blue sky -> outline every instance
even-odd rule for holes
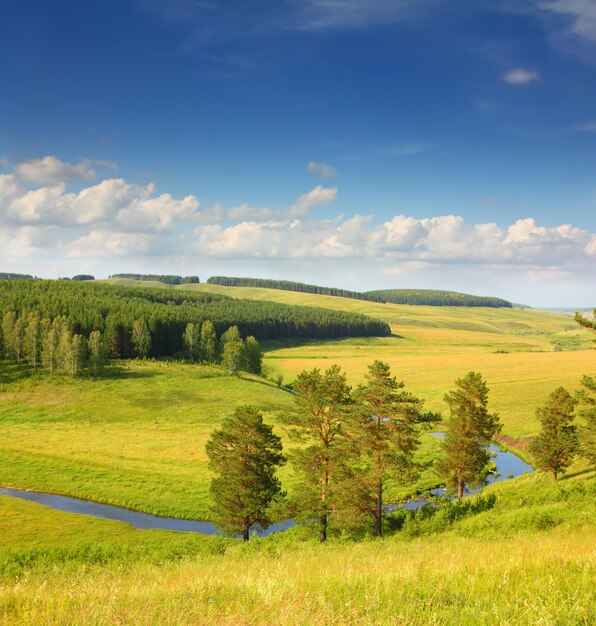
[[[146,0],[38,2],[1,0],[0,54],[3,82],[0,115],[0,270],[56,276],[88,271],[98,276],[127,271],[249,275],[292,279],[357,289],[401,287],[445,288],[497,295],[539,306],[592,306],[596,293],[596,3],[591,0],[462,1],[434,0],[284,0],[272,1]]]

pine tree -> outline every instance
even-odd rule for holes
[[[488,388],[480,373],[471,371],[462,379],[455,380],[456,388],[444,395],[444,399],[450,410],[450,418],[447,424],[445,438],[442,443],[443,457],[438,466],[438,470],[445,480],[448,487],[456,488],[458,497],[462,498],[466,482],[471,486],[479,485],[486,477],[490,455],[488,447],[493,436],[502,430],[498,415],[489,413],[487,408],[488,400]]]
[[[246,357],[246,363],[247,371],[253,374],[261,375],[262,371],[262,363],[263,355],[259,344],[254,336],[248,336],[245,341]]]
[[[206,445],[209,467],[216,475],[211,484],[210,490],[214,506],[215,520],[219,527],[231,534],[241,532],[244,540],[248,540],[251,526],[256,523],[264,527],[270,524],[269,505],[282,496],[281,484],[275,473],[277,468],[285,463],[280,436],[273,434],[272,427],[264,423],[262,415],[255,407],[244,405],[236,408],[232,416],[224,419],[221,429],[214,431]]]
[[[186,326],[183,336],[183,341],[186,351],[187,357],[190,361],[194,362],[198,360],[200,355],[200,339],[198,326],[189,322]]]
[[[387,363],[377,360],[368,366],[368,372],[366,376],[367,384],[356,389],[354,395],[360,417],[359,427],[354,434],[357,447],[360,453],[360,471],[358,475],[357,491],[360,498],[360,506],[373,517],[375,525],[375,535],[382,536],[383,493],[387,481],[391,479],[402,483],[413,480],[417,469],[414,459],[414,454],[419,444],[418,430],[417,426],[421,419],[420,410],[423,402],[404,390],[404,383],[391,376],[390,367]]]
[[[137,319],[133,322],[131,339],[137,356],[142,359],[144,359],[148,356],[151,345],[151,337],[150,332],[144,320]]]
[[[300,479],[300,507],[305,517],[317,517],[320,522],[320,541],[324,542],[327,538],[329,515],[336,510],[341,499],[341,480],[346,468],[344,423],[350,403],[350,388],[346,381],[346,377],[339,366],[333,364],[323,375],[318,368],[300,373],[295,380],[294,387],[297,393],[296,400],[296,411],[289,419],[297,428],[309,445],[295,450],[292,455],[292,463]]]
[[[545,405],[537,409],[536,413],[541,425],[541,431],[530,443],[528,450],[533,456],[537,467],[543,471],[551,472],[555,481],[560,473],[564,472],[571,462],[578,449],[577,427],[573,424],[575,407],[577,402],[564,387],[560,387],[551,393]]]
[[[200,348],[201,358],[208,363],[213,363],[217,361],[217,337],[214,325],[210,320],[207,320],[202,323],[200,335]]]

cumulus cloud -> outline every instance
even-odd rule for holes
[[[309,161],[306,167],[306,170],[311,173],[322,178],[327,179],[332,178],[338,175],[338,171],[331,166],[325,163],[320,163],[313,161]]]
[[[50,185],[71,179],[84,180],[91,180],[97,176],[96,172],[92,167],[90,161],[86,159],[76,164],[70,164],[62,161],[54,156],[48,156],[38,159],[26,160],[15,165],[14,171],[17,178],[27,183],[42,185]]]
[[[533,218],[519,220],[504,230],[493,223],[467,224],[461,216],[448,215],[421,219],[400,215],[380,224],[374,224],[372,217],[358,215],[345,220],[316,220],[292,219],[263,222],[247,221],[227,227],[212,225],[198,227],[195,231],[194,254],[226,258],[362,258],[438,264],[453,262],[490,265],[536,265],[570,267],[591,267],[596,259],[596,235],[570,225],[551,227],[538,226]]]
[[[103,180],[96,185],[84,188],[77,193],[67,193],[64,182],[27,191],[21,186],[13,175],[0,176],[0,208],[5,219],[12,223],[29,224],[33,223],[58,225],[66,227],[112,223],[125,230],[152,231],[161,231],[169,229],[175,221],[192,221],[198,217],[199,201],[191,195],[176,200],[168,193],[154,195],[155,187],[152,183],[144,186],[129,183],[120,178]]]
[[[150,252],[153,242],[152,236],[146,233],[129,233],[92,230],[89,234],[64,244],[60,246],[60,251],[67,256],[78,257],[90,257],[144,255]]]
[[[506,83],[513,86],[526,86],[539,80],[540,76],[538,72],[525,69],[520,67],[509,71],[505,73],[501,76],[501,80]]]

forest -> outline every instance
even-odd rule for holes
[[[365,293],[330,287],[325,287],[297,282],[284,280],[249,278],[218,276],[208,278],[207,283],[225,286],[265,288],[333,296],[384,303],[385,301],[381,297],[371,293]]]
[[[417,289],[389,289],[387,290],[378,290],[366,292],[367,295],[378,298],[382,301],[395,304],[438,306],[492,307],[493,308],[512,308],[512,303],[506,300],[495,297],[485,297],[449,291]]]
[[[115,278],[132,279],[142,281],[155,281],[170,285],[193,284],[200,283],[200,280],[198,276],[187,276],[169,275],[147,274],[125,273],[119,273],[108,276],[111,279]]]
[[[236,299],[220,295],[179,291],[168,289],[126,287],[92,282],[39,280],[33,281],[0,281],[0,315],[13,314],[24,321],[29,314],[36,314],[40,320],[52,321],[64,317],[73,333],[87,338],[93,331],[100,331],[118,346],[114,351],[120,358],[128,358],[134,355],[133,330],[135,322],[142,322],[148,329],[150,336],[149,357],[169,356],[183,350],[183,334],[188,323],[199,325],[210,319],[219,336],[231,326],[237,326],[242,336],[253,336],[258,339],[385,336],[390,334],[389,326],[384,322],[359,314],[314,307],[297,306],[260,301]]]

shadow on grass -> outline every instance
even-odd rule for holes
[[[357,337],[316,338],[291,338],[285,339],[263,340],[261,343],[261,350],[265,353],[281,349],[300,347],[334,344],[345,341],[350,341],[354,342],[381,339],[405,339],[402,335],[393,333],[380,337],[375,336]]]
[[[590,468],[587,468],[580,470],[567,474],[564,475],[559,478],[560,481],[563,481],[594,473],[594,469]]]
[[[269,381],[266,379],[246,378],[238,374],[238,378],[243,381],[258,384],[260,384],[273,389],[277,389],[293,394],[297,394],[294,390],[282,385],[283,386],[278,386],[277,383]]]

